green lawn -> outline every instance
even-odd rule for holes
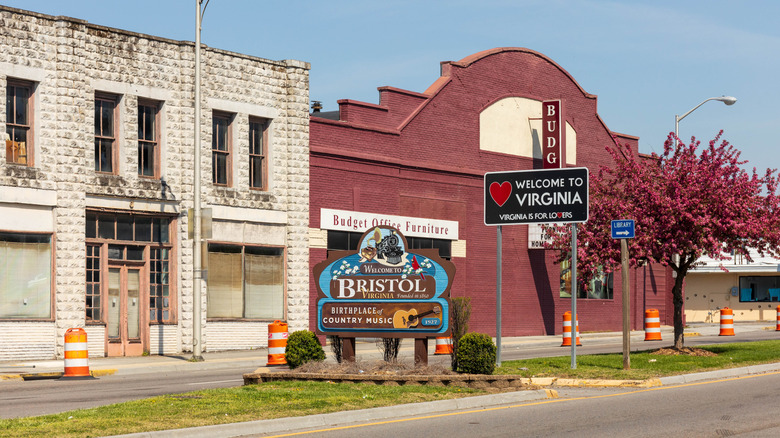
[[[0,421],[0,437],[85,437],[109,435],[308,415],[410,403],[447,399],[484,394],[480,391],[454,387],[402,386],[379,386],[364,384],[339,384],[319,382],[276,382],[234,388],[209,390],[157,397],[96,408],[73,411],[60,414]],[[631,353],[631,370],[623,370],[622,354],[586,355],[578,356],[577,369],[572,371],[570,356],[503,362],[502,367],[496,370],[496,374],[517,374],[529,377],[565,377],[595,379],[645,379],[678,374],[780,361],[780,341],[755,342],[706,346],[700,348],[716,353],[715,357],[654,355],[647,352]]]
[[[630,353],[631,370],[623,370],[623,354],[577,355],[577,369],[571,369],[571,356],[564,356],[503,362],[501,367],[496,370],[496,374],[514,374],[526,377],[556,377],[594,379],[645,379],[710,370],[736,367],[780,361],[780,340],[714,345],[697,347],[717,354],[717,356],[671,356],[652,354],[648,351]]]
[[[77,410],[59,414],[8,420],[0,420],[0,437],[91,437],[239,422],[316,414],[410,403],[458,398],[483,393],[472,389],[452,387],[404,386],[378,386],[363,384],[339,384],[320,382],[274,382],[236,388],[205,390],[183,394],[162,396],[90,409]]]

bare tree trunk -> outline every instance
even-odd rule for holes
[[[687,274],[687,270],[679,270],[675,271],[677,274],[672,291],[674,312],[674,349],[682,349],[684,346],[684,336],[683,313],[683,287],[685,275]]]

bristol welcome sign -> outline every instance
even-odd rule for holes
[[[319,263],[313,269],[318,292],[317,313],[317,333],[335,335],[348,338],[363,337],[421,338],[449,336],[450,304],[449,300],[455,269],[452,263],[441,258],[436,249],[410,249],[405,238],[395,227],[377,226],[366,231],[361,238],[356,251],[331,251],[327,260]]]

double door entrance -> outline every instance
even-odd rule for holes
[[[108,269],[108,284],[106,322],[107,348],[106,352],[108,356],[141,356],[144,351],[144,340],[148,338],[148,322],[143,321],[145,312],[142,305],[148,301],[148,286],[144,280],[143,271],[143,265],[123,264],[110,263]]]

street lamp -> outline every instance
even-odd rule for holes
[[[707,99],[703,101],[693,108],[681,116],[675,115],[675,148],[678,144],[678,136],[679,122],[683,119],[701,106],[705,103],[712,100],[720,101],[729,106],[734,104],[738,100],[734,97],[730,96],[722,96],[720,97],[712,97]]]

